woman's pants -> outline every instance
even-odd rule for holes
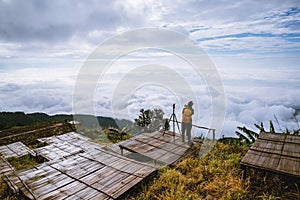
[[[191,142],[191,132],[192,124],[190,123],[183,123],[182,121],[182,142],[185,142],[185,135],[186,135],[188,139],[188,143],[190,146]]]

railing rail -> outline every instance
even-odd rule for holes
[[[198,128],[208,130],[208,134],[211,130],[213,134],[213,141],[215,141],[215,133],[216,129],[206,127],[192,124],[192,126]],[[181,123],[183,122],[171,120],[169,122]]]

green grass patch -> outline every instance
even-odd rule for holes
[[[28,145],[28,147],[32,149],[36,149],[42,147],[49,145],[48,144],[44,142],[41,142],[37,140],[33,142]]]
[[[18,158],[16,157],[11,157],[7,158],[7,160],[17,171],[20,170],[29,169],[39,164],[47,161],[46,159],[40,156],[36,157],[33,156],[29,154],[26,155]]]

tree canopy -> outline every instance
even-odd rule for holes
[[[152,109],[154,110],[148,109],[146,110],[142,108],[140,111],[140,115],[135,120],[135,126],[136,126],[140,127],[142,132],[152,132],[157,131],[163,128],[164,124],[164,120],[163,115],[164,117],[164,112],[160,109]]]

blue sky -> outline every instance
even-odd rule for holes
[[[194,0],[178,1],[158,1],[154,0],[138,1],[131,0],[101,1],[92,0],[84,1],[40,1],[30,0],[26,1],[0,0],[0,111],[46,112],[50,114],[63,113],[72,113],[72,97],[76,78],[82,65],[91,52],[102,42],[123,32],[145,27],[164,28],[177,31],[187,36],[205,50],[218,70],[223,81],[226,97],[226,113],[223,134],[232,135],[238,125],[253,128],[253,123],[267,122],[274,119],[274,113],[279,120],[282,127],[295,128],[296,124],[293,120],[293,116],[300,108],[300,93],[299,89],[300,81],[300,6],[299,1],[255,1],[251,0],[235,1],[198,1]],[[132,117],[139,107],[151,107],[155,104],[164,109],[172,104],[168,100],[176,101],[176,97],[172,96],[172,92],[166,91],[160,95],[154,95],[158,87],[151,87],[147,90],[149,94],[145,96],[142,89],[137,91],[125,106]],[[111,115],[111,95],[107,92],[124,76],[117,66],[108,75],[106,88],[97,88],[95,106],[102,115]],[[198,123],[209,126],[209,119],[202,113],[210,112],[209,94],[202,84],[202,80],[197,80],[191,76],[192,80],[189,84],[196,89],[200,97]],[[130,59],[144,59],[145,64],[155,58],[164,59],[164,54],[145,53],[135,54],[116,64],[124,66],[136,65],[141,63],[128,61]]]

